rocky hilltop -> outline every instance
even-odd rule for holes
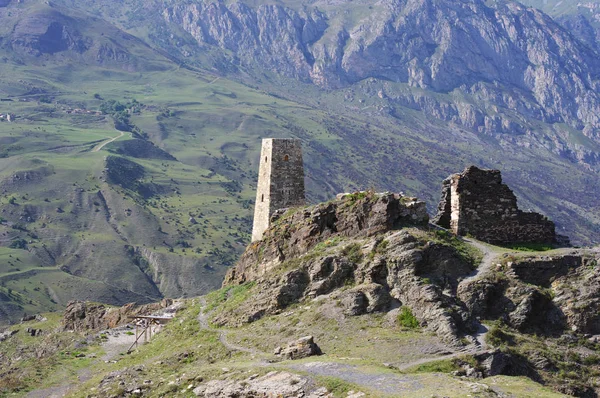
[[[447,231],[429,226],[421,204],[414,199],[391,194],[358,193],[340,196],[338,200],[312,207],[289,210],[273,218],[274,225],[268,230],[263,240],[250,245],[236,266],[228,273],[224,285],[251,284],[250,298],[213,319],[217,325],[240,325],[285,312],[296,304],[320,301],[334,303],[344,316],[351,317],[377,313],[392,317],[402,313],[414,315],[419,325],[433,332],[454,349],[471,353],[483,368],[483,375],[506,374],[521,374],[553,385],[562,392],[579,396],[594,396],[593,371],[585,365],[595,357],[596,342],[600,335],[600,323],[597,316],[600,300],[600,274],[597,251],[568,249],[530,255],[452,237]],[[519,347],[516,342],[536,335],[558,350],[562,341],[572,341],[582,355],[567,365],[557,360],[556,354],[538,352],[536,344]],[[563,377],[558,384],[553,375],[564,366],[578,368],[584,375],[580,383]]]
[[[312,1],[301,3],[283,0],[273,4],[257,0],[240,2],[127,0],[116,5],[112,0],[1,1],[0,6],[0,76],[0,114],[14,115],[0,130],[0,324],[43,309],[61,309],[74,298],[122,304],[205,293],[216,286],[247,244],[255,188],[259,137],[295,137],[303,141],[307,163],[307,198],[312,204],[368,186],[381,191],[403,190],[427,202],[432,215],[441,179],[469,164],[503,170],[505,180],[515,189],[522,211],[545,214],[553,220],[557,234],[568,234],[575,245],[594,244],[600,237],[600,180],[598,176],[598,57],[593,45],[565,28],[562,11],[551,15],[508,1]],[[595,10],[593,5],[567,8]]]

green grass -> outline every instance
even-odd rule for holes
[[[504,245],[503,247],[513,250],[525,252],[541,252],[553,250],[554,248],[551,244],[535,243],[517,243],[519,244]]]
[[[241,303],[245,301],[251,296],[253,287],[257,284],[254,282],[249,282],[241,285],[228,286],[212,292],[206,296],[207,304],[206,311],[211,312],[218,308],[220,313],[237,308]]]
[[[477,248],[467,243],[463,240],[448,231],[438,230],[433,231],[435,237],[435,241],[452,246],[456,249],[461,257],[471,264],[474,268],[478,267],[481,262],[483,258],[483,253]]]
[[[451,359],[449,360],[444,360],[429,362],[415,367],[404,372],[408,373],[449,373],[460,369],[455,360]]]
[[[0,372],[3,376],[0,380],[0,395],[12,393],[22,393],[35,388],[43,388],[59,382],[75,381],[78,370],[89,367],[94,360],[90,357],[100,352],[97,344],[79,344],[78,349],[74,346],[84,340],[81,333],[57,333],[60,326],[61,314],[55,313],[47,313],[42,315],[48,319],[42,322],[33,321],[11,327],[18,332],[9,339],[0,343],[0,351],[5,355],[5,359],[0,363]],[[42,329],[42,335],[34,337],[25,332],[26,328]],[[78,358],[78,354],[83,354],[87,357]],[[38,356],[37,352],[43,352],[43,356]],[[8,358],[14,358],[10,362]]]
[[[319,376],[315,378],[318,384],[326,388],[336,398],[343,398],[347,396],[350,391],[360,391],[362,390],[359,386],[345,381],[338,378],[325,376]]]

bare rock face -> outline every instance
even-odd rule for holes
[[[8,331],[1,332],[0,335],[0,342],[2,342],[8,339],[18,332],[17,331],[7,330]]]
[[[562,255],[542,256],[536,255],[507,260],[499,270],[483,278],[459,285],[457,295],[473,315],[485,319],[503,319],[505,323],[522,332],[557,336],[568,330],[594,335],[600,333],[600,271],[596,265],[598,260],[596,253],[584,250],[576,250]]]
[[[72,301],[68,303],[63,316],[62,324],[65,330],[83,331],[90,330],[100,330],[113,328],[125,324],[130,321],[127,317],[138,315],[148,315],[173,304],[173,300],[165,299],[158,303],[142,305],[138,305],[131,303],[119,308],[109,307],[102,304],[98,304],[78,301]]]
[[[431,117],[456,123],[478,132],[493,135],[505,134],[515,137],[532,133],[536,129],[525,118],[549,123],[565,123],[596,139],[600,125],[600,99],[597,78],[600,66],[594,47],[584,44],[544,13],[513,2],[499,2],[435,0],[383,0],[373,4],[364,16],[350,23],[340,17],[348,11],[343,7],[307,7],[297,10],[280,5],[252,5],[238,2],[229,4],[204,1],[177,4],[164,9],[162,14],[166,25],[177,25],[194,38],[200,49],[217,48],[234,55],[236,61],[249,68],[266,69],[284,76],[324,87],[341,88],[372,78],[405,84],[410,88],[401,92],[382,92],[378,95],[395,104],[421,111]],[[598,154],[583,152],[563,138],[556,136],[558,152],[567,148],[576,161],[598,163]],[[467,100],[445,99],[432,93],[452,93],[455,89]],[[522,114],[524,119],[516,119],[511,112]]]
[[[386,310],[389,306],[392,300],[392,298],[385,286],[374,283],[358,286],[343,293],[342,298],[342,304],[345,309],[345,314],[352,316],[362,315],[362,314],[378,312]]]
[[[53,54],[70,50],[80,54],[88,50],[90,45],[78,30],[72,26],[76,25],[73,20],[68,17],[57,12],[43,13],[34,14],[20,21],[15,28],[13,41],[12,44],[14,48],[34,56],[38,56],[44,54]]]
[[[275,354],[280,356],[286,359],[294,360],[322,354],[320,347],[314,342],[313,336],[307,336],[299,339],[289,344],[283,349],[279,348],[275,350]]]

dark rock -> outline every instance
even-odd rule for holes
[[[367,313],[371,313],[386,310],[389,306],[392,299],[387,289],[381,285],[373,283],[374,284],[360,285],[343,293],[342,298],[342,304],[345,308],[344,313],[351,316],[361,315]]]
[[[572,255],[546,256],[539,256],[523,258],[514,261],[508,262],[509,269],[523,282],[547,288],[551,286],[552,282],[559,278],[568,274],[572,271],[582,266],[585,260],[581,255],[574,254]]]
[[[40,329],[30,328],[26,328],[25,332],[29,334],[30,336],[35,337],[35,336],[39,336],[44,332]]]
[[[343,286],[348,278],[353,277],[354,265],[346,259],[335,256],[328,256],[317,260],[310,263],[307,268],[311,284],[308,293],[308,297],[314,297],[328,293],[334,289]]]
[[[0,334],[0,342],[2,342],[8,339],[17,333],[19,331],[13,330],[8,330],[1,333]]]
[[[24,315],[20,320],[20,322],[27,322],[31,321],[36,320],[36,315]]]
[[[516,354],[506,353],[496,350],[496,351],[479,354],[474,356],[479,363],[485,377],[489,377],[498,375],[517,376],[526,376],[536,381],[540,380],[540,376],[527,359]]]

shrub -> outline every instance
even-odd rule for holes
[[[406,306],[402,307],[398,316],[398,322],[400,326],[412,329],[418,328],[420,326],[419,322],[412,312],[410,308]]]
[[[345,247],[342,252],[342,254],[348,258],[348,259],[354,263],[358,263],[361,261],[363,257],[363,253],[362,253],[360,244],[356,243],[355,243]]]
[[[17,239],[13,241],[12,241],[9,247],[13,249],[21,249],[26,250],[27,248],[27,242],[23,239]]]

